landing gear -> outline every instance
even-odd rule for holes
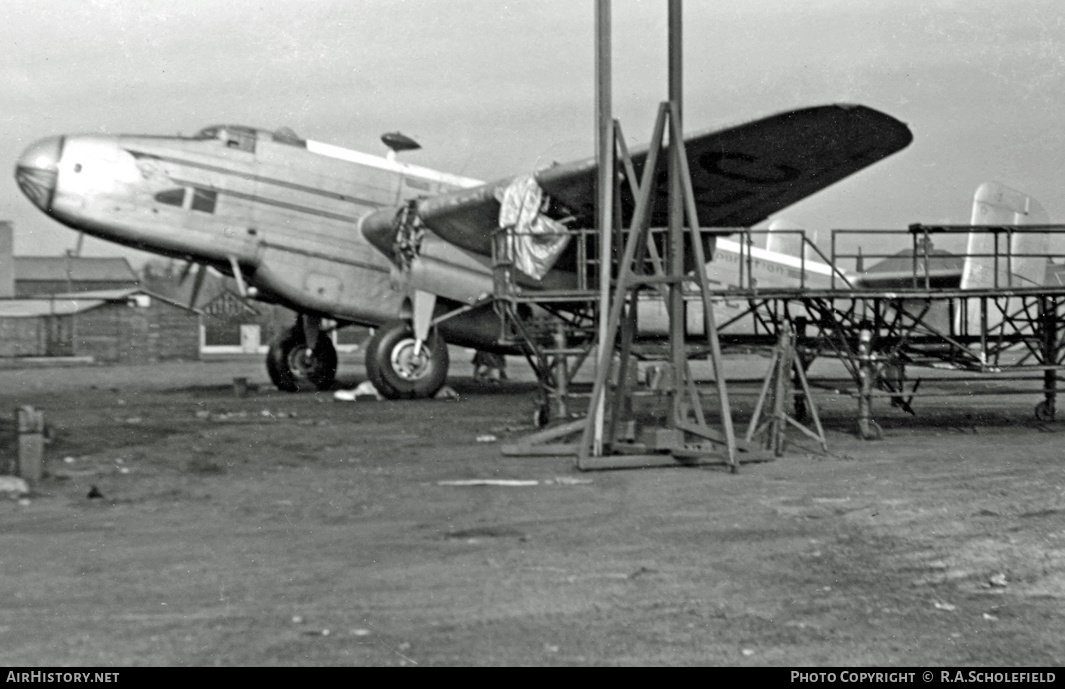
[[[1055,406],[1053,402],[1043,401],[1036,405],[1035,410],[1035,418],[1042,422],[1049,422],[1054,420],[1055,416]]]
[[[402,399],[425,398],[435,395],[444,384],[449,366],[449,358],[446,343],[434,329],[416,352],[416,341],[411,323],[401,320],[394,320],[384,324],[377,329],[366,345],[366,368],[368,377],[380,394],[390,399]]]
[[[270,345],[266,360],[267,370],[272,381],[278,389],[289,392],[323,390],[330,388],[334,384],[337,368],[337,354],[334,346],[327,333],[318,331],[314,348],[308,348],[303,328],[297,326],[283,331]]]

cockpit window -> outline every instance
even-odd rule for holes
[[[183,205],[186,189],[184,188],[176,188],[162,191],[155,194],[154,198],[158,203],[180,207]]]
[[[217,200],[217,191],[196,187],[193,190],[193,196],[191,206],[193,210],[214,214]]]
[[[272,138],[274,142],[301,147],[306,147],[306,142],[295,133],[291,128],[286,127],[282,127],[272,132]]]
[[[242,125],[213,125],[202,129],[192,138],[203,140],[219,140],[225,142],[227,146],[251,152],[255,151],[256,141],[261,137],[264,141],[269,137],[273,142],[304,148],[307,142],[289,127],[281,127],[273,131],[262,130]]]
[[[255,153],[257,132],[254,128],[238,125],[215,125],[203,129],[196,135],[195,139],[214,139],[222,141],[229,148]]]
[[[243,132],[238,132],[230,130],[224,130],[222,137],[228,148],[240,150],[254,153],[255,149],[256,138],[254,134],[250,134]]]

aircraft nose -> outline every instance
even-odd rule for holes
[[[63,148],[64,138],[59,135],[42,139],[34,143],[26,149],[17,161],[15,175],[17,183],[21,190],[37,207],[46,212],[50,210],[58,175],[58,167]]]

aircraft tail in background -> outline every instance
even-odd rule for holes
[[[786,218],[779,218],[772,221],[767,230],[766,251],[787,255],[797,258],[805,256],[806,261],[823,261],[803,240],[804,236],[811,242],[815,244],[817,240],[817,231],[807,232],[798,224]]]
[[[960,286],[964,289],[1017,288],[1039,287],[1044,284],[1049,256],[1051,235],[1046,232],[1017,232],[1010,235],[982,230],[969,233]],[[1049,224],[1048,215],[1039,202],[1030,196],[996,182],[986,182],[978,187],[974,195],[970,224],[982,226],[1036,226]],[[993,308],[986,316],[988,329],[998,327],[1007,316],[1023,308],[1023,301],[1017,297],[1006,300],[1005,313]],[[978,308],[969,308],[967,319],[967,332],[978,333],[981,328],[981,315]]]
[[[983,231],[969,233],[961,284],[961,289],[1012,288],[1043,286],[1050,247],[1050,234],[1043,232],[1015,232],[1005,247],[1005,236],[999,234],[997,253],[995,233]],[[1013,226],[1049,224],[1047,213],[1038,201],[1026,194],[995,182],[987,182],[979,186],[974,195],[970,224],[984,226],[990,225]],[[998,256],[996,266],[995,252]]]

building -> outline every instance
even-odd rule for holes
[[[0,299],[71,293],[78,292],[135,288],[140,286],[139,278],[125,257],[83,257],[67,255],[53,256],[14,256],[14,233],[12,223],[8,221],[0,221]]]
[[[122,257],[31,256],[13,256],[14,297],[19,297],[134,288],[139,287],[139,279],[127,260]]]
[[[195,360],[199,358],[200,339],[199,334],[200,313],[183,305],[136,288],[55,295],[35,298],[0,300],[0,357],[80,357],[99,363],[122,364],[147,364],[177,360]]]
[[[964,257],[936,248],[928,241],[927,245],[919,242],[915,258],[913,249],[907,248],[888,257],[864,271],[859,270],[863,285],[870,287],[898,287],[916,282],[915,286],[925,286],[926,279],[930,288],[955,288],[959,286],[964,264]]]

